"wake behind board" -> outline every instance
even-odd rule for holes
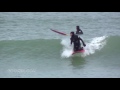
[[[76,51],[72,53],[72,55],[75,54],[80,53],[84,53],[85,51],[83,48],[82,50]]]

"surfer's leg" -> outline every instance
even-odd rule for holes
[[[83,50],[83,47],[81,47],[80,50]]]
[[[78,51],[79,49],[79,45],[80,44],[76,43],[74,45],[74,51]]]
[[[74,51],[76,51],[76,45],[74,44],[73,52]]]
[[[81,50],[81,44],[79,44],[79,50]]]
[[[79,49],[79,50],[83,50],[83,46],[82,48],[81,44],[80,42]]]

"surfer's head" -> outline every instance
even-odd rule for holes
[[[76,30],[80,29],[79,28],[79,26],[76,26]]]
[[[71,33],[70,31],[70,36],[73,36],[74,34],[73,30]]]

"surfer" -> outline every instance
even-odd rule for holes
[[[78,25],[77,27],[76,25],[76,34],[83,34],[83,32]]]
[[[71,35],[70,41],[71,39],[71,46],[73,42],[74,44],[74,49],[72,50],[76,51],[84,49],[83,48],[82,46],[81,48],[81,44],[80,42],[81,40],[84,47],[86,46],[86,45],[83,40],[79,37],[77,36],[79,35],[75,35],[74,32],[70,32],[70,37]]]

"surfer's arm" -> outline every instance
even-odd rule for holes
[[[83,32],[80,28],[80,34],[83,34]]]
[[[79,37],[79,38],[82,42],[82,43],[85,48],[86,45],[82,39],[82,38]]]
[[[83,32],[80,28],[79,30],[79,34],[83,34]]]
[[[72,39],[73,38],[70,38],[71,44],[72,46],[72,41],[73,43]]]
[[[76,31],[76,34],[83,34],[83,31],[80,29]]]

